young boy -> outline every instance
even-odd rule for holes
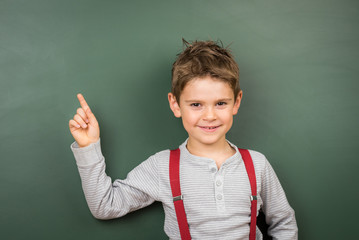
[[[182,199],[188,224],[190,237],[194,239],[248,239],[250,234],[251,212],[251,186],[243,159],[237,147],[225,139],[233,123],[233,115],[237,114],[242,98],[242,92],[239,85],[239,69],[230,52],[211,41],[196,41],[191,44],[185,41],[187,47],[178,57],[173,65],[172,74],[172,90],[168,95],[169,105],[175,116],[182,119],[183,125],[188,134],[188,138],[180,147],[180,180],[181,196],[172,196],[170,177],[170,150],[164,150],[153,155],[130,172],[125,180],[112,180],[105,172],[105,161],[101,151],[99,128],[97,120],[82,95],[78,93],[78,98],[81,105],[73,119],[69,123],[70,130],[76,141],[71,145],[78,167],[85,196],[92,214],[99,219],[108,219],[120,217],[132,211],[145,207],[156,201],[162,201],[165,213],[164,230],[170,239],[185,239],[180,230],[174,203]],[[250,155],[253,160],[257,186],[257,210],[262,209],[266,216],[266,221],[269,225],[268,234],[275,239],[297,239],[297,227],[293,209],[289,205],[284,192],[271,166],[261,153],[250,150]],[[256,239],[262,239],[261,232],[257,229]]]

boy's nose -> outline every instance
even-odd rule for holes
[[[211,121],[216,120],[216,116],[215,112],[213,108],[207,108],[204,114],[204,120],[209,121]]]

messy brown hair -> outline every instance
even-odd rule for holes
[[[239,80],[239,69],[228,47],[224,49],[222,42],[206,41],[195,41],[191,43],[188,42],[182,38],[183,44],[185,48],[181,53],[177,55],[177,60],[173,63],[172,72],[172,84],[171,91],[179,104],[180,97],[181,93],[187,83],[194,79],[209,76],[215,79],[228,83],[231,87],[234,93],[235,99],[240,91]]]

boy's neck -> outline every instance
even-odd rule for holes
[[[214,144],[202,144],[195,141],[192,141],[190,137],[187,142],[187,146],[186,146],[189,152],[193,155],[212,159],[215,161],[218,168],[219,169],[221,165],[225,162],[225,160],[232,156],[236,153],[236,150],[232,148],[226,140],[225,138],[222,140]]]

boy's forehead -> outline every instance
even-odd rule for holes
[[[233,91],[229,83],[227,83],[221,80],[209,77],[205,77],[203,78],[196,78],[188,82],[184,88],[181,94],[181,97],[191,98],[195,98],[197,99],[202,98],[206,98],[210,97],[215,98],[233,98]]]

